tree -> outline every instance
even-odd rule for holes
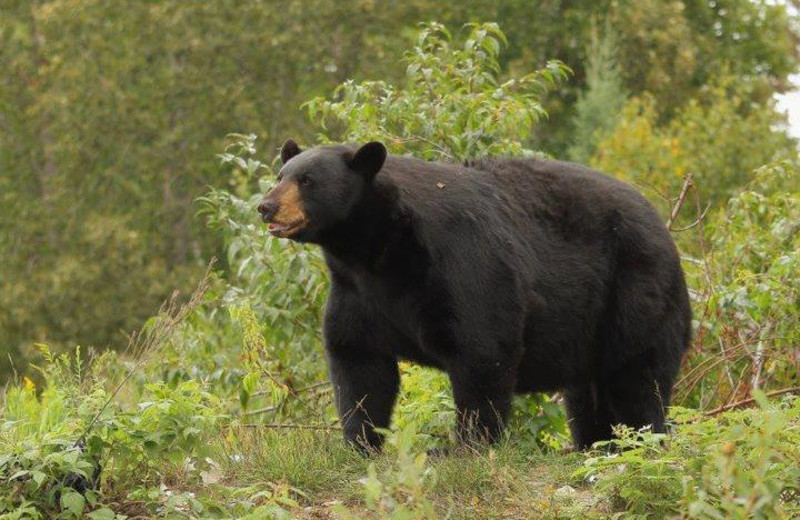
[[[616,62],[616,44],[609,27],[607,25],[602,35],[597,30],[593,31],[589,47],[586,69],[586,78],[587,90],[579,96],[575,109],[573,142],[568,151],[569,159],[586,165],[594,152],[598,141],[615,126],[626,97],[622,87],[618,66]]]
[[[645,193],[659,203],[663,202],[657,194],[668,196],[677,194],[686,173],[691,172],[706,199],[716,206],[723,203],[751,179],[752,172],[764,164],[783,159],[797,160],[796,142],[788,137],[783,127],[786,119],[775,111],[774,102],[763,105],[752,103],[751,84],[723,76],[703,90],[700,97],[689,101],[668,124],[660,126],[661,108],[654,97],[634,98],[624,107],[617,127],[599,143],[591,164],[601,170],[627,179],[640,185]]]

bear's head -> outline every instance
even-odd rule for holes
[[[319,243],[326,232],[346,223],[370,187],[377,173],[381,170],[387,155],[385,146],[378,142],[370,142],[356,149],[348,146],[324,146],[302,151],[292,139],[285,141],[281,151],[282,167],[278,176],[278,183],[263,199],[257,208],[263,221],[269,224],[269,232],[274,236],[305,242]]]

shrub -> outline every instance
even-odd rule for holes
[[[499,58],[506,37],[495,23],[468,24],[464,44],[457,44],[448,30],[439,23],[423,24],[413,51],[406,53],[406,85],[399,87],[380,81],[369,81],[358,84],[350,80],[339,86],[333,96],[337,101],[316,98],[305,104],[309,117],[321,126],[321,140],[367,141],[381,138],[393,153],[408,153],[424,159],[461,160],[489,155],[529,155],[534,153],[523,146],[534,125],[546,116],[540,100],[548,89],[565,80],[570,70],[558,61],[549,61],[545,68],[519,77],[501,81]]]
[[[103,358],[90,364],[79,356],[53,356],[44,348],[46,363],[42,368],[45,387],[39,396],[32,382],[8,388],[0,417],[0,519],[68,519],[121,520],[131,513],[168,518],[288,518],[283,507],[295,505],[289,490],[278,486],[268,489],[234,488],[219,484],[219,464],[212,459],[220,455],[214,442],[231,419],[220,412],[221,402],[194,379],[171,386],[161,382],[146,385],[141,396],[132,402],[108,402],[112,395],[105,387],[104,374],[95,369],[107,366]],[[203,483],[207,487],[205,496],[197,496],[193,490]]]
[[[369,465],[367,475],[361,482],[364,487],[364,493],[367,509],[373,514],[382,519],[399,520],[407,519],[432,520],[439,518],[433,505],[428,496],[435,482],[435,472],[426,462],[426,455],[416,450],[418,435],[412,424],[401,429],[396,429],[387,439],[387,443],[391,445],[396,455],[396,460],[392,467],[379,476],[375,462]],[[344,507],[339,507],[338,512],[345,519],[354,520],[358,517]]]
[[[695,342],[677,389],[679,402],[704,407],[746,399],[754,388],[774,391],[799,385],[800,363],[796,346],[800,339],[800,281],[796,275],[800,270],[800,179],[796,164],[784,162],[768,165],[759,169],[750,183],[710,220],[708,228],[710,250],[700,262],[687,264],[691,285],[697,288],[698,300],[695,310],[698,325]]]
[[[800,512],[799,492],[800,470],[797,464],[800,447],[800,399],[794,398],[771,405],[760,391],[756,396],[760,408],[727,413],[723,416],[706,418],[693,411],[677,410],[679,434],[670,437],[622,428],[617,431],[619,439],[598,444],[599,450],[590,455],[575,476],[593,483],[596,489],[611,499],[620,513],[615,517],[629,519],[678,515],[682,518],[714,519],[779,518],[795,518]],[[612,454],[605,451],[606,447],[614,447]]]

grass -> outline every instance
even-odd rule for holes
[[[233,428],[219,444],[226,473],[235,481],[249,483],[265,482],[282,483],[307,494],[336,492],[346,496],[360,491],[355,480],[366,473],[369,461],[343,443],[336,432],[301,430],[280,430],[239,426]]]
[[[496,446],[479,450],[459,450],[444,456],[430,457],[428,462],[435,475],[428,496],[441,517],[455,520],[481,518],[575,518],[595,514],[602,518],[607,510],[594,496],[588,487],[577,482],[571,475],[585,460],[579,453],[544,453],[534,447],[514,445],[514,439],[510,439]],[[224,461],[225,481],[246,485],[259,486],[279,484],[292,488],[299,506],[291,513],[300,518],[338,518],[334,513],[336,504],[343,504],[359,517],[374,518],[365,505],[363,479],[370,464],[374,464],[379,475],[390,471],[397,457],[391,448],[386,453],[367,459],[345,445],[337,432],[236,427],[219,442],[220,459]]]

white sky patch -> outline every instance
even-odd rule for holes
[[[776,95],[777,105],[778,110],[787,114],[788,118],[789,132],[791,136],[800,139],[800,90],[797,88],[800,87],[800,74],[794,74],[789,78],[794,90],[781,94]],[[785,5],[790,13],[794,16],[800,15],[797,8],[792,3],[785,0],[766,0],[770,4]]]
[[[781,112],[786,112],[788,116],[789,130],[790,134],[796,138],[800,138],[800,90],[797,90],[796,88],[800,83],[800,73],[790,77],[791,83],[795,86],[795,89],[786,93],[776,95],[777,107]]]

